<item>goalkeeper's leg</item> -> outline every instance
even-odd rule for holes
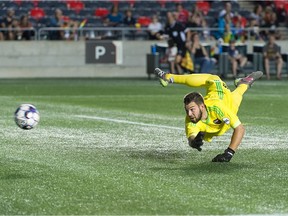
[[[182,75],[178,75],[167,73],[158,68],[155,69],[155,74],[159,77],[161,85],[165,87],[170,83],[184,84],[189,86],[192,87],[202,87],[207,86],[207,80],[221,80],[217,75],[207,74],[194,74]]]
[[[237,113],[243,98],[243,94],[248,90],[249,86],[247,85],[240,85],[232,92],[232,96],[234,103],[235,108],[236,106],[236,111],[235,109],[236,113]]]

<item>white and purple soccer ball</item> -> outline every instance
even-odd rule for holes
[[[39,113],[35,106],[30,104],[21,104],[16,110],[14,116],[15,122],[20,128],[25,130],[29,130],[33,128],[39,123],[40,117]]]

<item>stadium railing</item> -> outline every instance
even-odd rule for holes
[[[30,28],[0,28],[0,31],[4,32],[7,31],[13,31],[17,32],[18,31],[30,30],[34,32],[33,40],[49,40],[49,35],[51,32],[60,31],[71,34],[75,31],[77,33],[73,39],[78,40],[85,36],[91,39],[102,39],[102,37],[105,39],[110,38],[116,40],[133,40],[137,39],[148,40],[148,27],[142,27],[138,28],[134,27],[124,27],[84,27],[74,28],[46,27],[34,28],[36,27]],[[225,29],[220,29],[216,27],[211,28],[189,28],[190,30],[195,31],[203,35],[208,32],[208,35],[212,36],[217,38],[217,33]],[[257,30],[258,32],[265,31],[272,31],[279,32],[282,36],[282,40],[288,39],[288,27],[279,27],[274,29],[268,28],[260,28]],[[258,41],[251,35],[256,29],[252,27],[242,29],[242,31],[246,32],[246,40],[253,40]]]

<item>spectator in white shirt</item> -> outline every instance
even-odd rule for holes
[[[162,28],[162,24],[159,21],[157,16],[155,15],[152,16],[152,21],[148,26],[149,39],[151,40],[155,40],[159,39],[158,37],[159,33],[161,34],[163,30]]]

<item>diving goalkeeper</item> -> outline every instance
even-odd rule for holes
[[[205,98],[199,92],[191,92],[184,97],[184,107],[186,112],[185,127],[186,135],[190,146],[200,151],[202,150],[203,140],[210,142],[214,136],[219,136],[224,134],[229,128],[233,128],[234,131],[228,148],[223,153],[218,155],[212,159],[212,162],[229,162],[233,156],[237,148],[240,144],[245,133],[245,129],[237,115],[238,110],[242,100],[243,95],[252,84],[264,74],[261,71],[253,72],[245,78],[236,79],[235,81],[236,89],[231,92],[225,83],[217,75],[207,74],[176,75],[167,73],[156,67],[155,73],[159,78],[161,85],[165,87],[170,83],[184,84],[193,87],[205,87],[207,91]]]

